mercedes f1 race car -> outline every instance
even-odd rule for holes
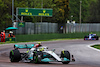
[[[53,62],[62,62],[63,64],[67,64],[71,62],[71,61],[75,61],[74,56],[69,53],[71,52],[67,51],[64,51],[66,50],[61,51],[61,54],[57,54],[54,52],[55,50],[50,51],[49,49],[48,51],[48,47],[40,45],[41,44],[27,44],[19,45],[15,44],[14,46],[14,50],[11,50],[10,53],[9,57],[11,62],[20,62],[18,61],[27,62],[37,63],[41,63],[48,62],[46,63]],[[21,49],[29,49],[27,51],[23,52],[19,51]]]
[[[89,35],[84,37],[84,40],[99,40],[99,37],[95,34],[89,34]]]

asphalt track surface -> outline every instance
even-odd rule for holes
[[[9,53],[11,49],[12,51],[13,47],[14,44],[8,44],[0,45],[0,67],[100,67],[100,51],[98,50],[93,49],[89,47],[89,45],[98,44],[100,44],[100,40],[96,41],[85,41],[81,39],[80,40],[76,39],[78,40],[70,40],[58,41],[54,41],[42,42],[42,45],[50,47],[49,48],[49,50],[56,49],[56,50],[55,52],[60,54],[63,49],[70,51],[71,54],[73,54],[76,60],[75,62],[70,62],[70,64],[63,64],[60,62],[52,62],[48,64],[41,64],[27,63],[19,62],[11,63],[9,60]],[[20,44],[24,44],[24,43],[17,43]],[[29,44],[31,43],[33,42],[29,42]],[[26,44],[28,43],[25,43],[25,45]]]

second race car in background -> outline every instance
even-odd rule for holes
[[[84,40],[99,40],[99,36],[98,36],[95,34],[89,34],[88,36],[84,36]]]

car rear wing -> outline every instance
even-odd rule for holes
[[[24,44],[20,45],[16,44],[15,43],[14,48],[23,49],[30,49],[35,46],[33,45],[35,44]]]

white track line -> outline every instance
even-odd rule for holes
[[[92,47],[91,46],[96,44],[89,44],[91,45],[87,45],[87,47],[97,51],[100,52],[100,50]]]

